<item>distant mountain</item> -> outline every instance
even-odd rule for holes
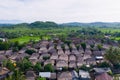
[[[76,27],[74,26],[78,27],[80,26],[83,27],[120,27],[120,22],[98,22],[86,23],[74,22],[66,23],[58,24],[54,22],[48,21],[45,22],[41,21],[36,21],[32,23],[24,23],[23,21],[19,20],[0,20],[0,27],[7,27],[15,25],[13,26],[15,27],[19,27],[23,26],[26,27],[39,28],[43,28],[54,27],[54,28],[59,26],[62,27],[60,26],[65,27],[63,26]]]
[[[99,22],[87,23],[73,22],[69,23],[64,23],[59,25],[66,26],[77,26],[90,27],[120,27],[120,22]]]

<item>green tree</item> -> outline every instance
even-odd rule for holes
[[[110,47],[106,52],[105,57],[108,61],[109,59],[109,63],[110,61],[115,67],[115,65],[119,66],[120,64],[120,48],[116,48]]]
[[[101,44],[98,44],[97,47],[99,51],[101,51],[103,47]]]
[[[24,52],[30,55],[33,55],[31,54],[36,53],[36,51],[31,49],[28,49]]]
[[[53,68],[52,64],[48,64],[44,66],[44,71],[49,72],[54,72],[54,66]]]
[[[28,59],[24,58],[24,59],[18,62],[17,61],[17,65],[20,69],[20,70],[24,71],[32,67],[33,65],[32,64]]]
[[[25,80],[25,76],[24,75],[22,71],[21,73],[21,71],[17,69],[17,70],[14,71],[12,75],[5,79],[6,80]]]
[[[38,77],[37,80],[46,80],[46,78],[40,77]]]
[[[18,80],[25,80],[25,76],[24,76],[23,72],[19,71],[21,70],[16,69],[14,72],[13,77],[13,79]]]
[[[38,72],[42,71],[42,67],[40,63],[38,62],[34,65],[34,69],[37,73]]]
[[[86,44],[87,43],[83,42],[81,44],[82,49],[83,47],[84,53],[86,49]]]
[[[12,50],[12,52],[17,52],[18,51],[18,47],[13,47]]]
[[[95,48],[93,47],[96,45],[92,44],[90,46],[91,48]]]
[[[8,60],[6,64],[6,67],[12,71],[14,71],[15,68],[13,63],[9,60]]]
[[[50,56],[43,56],[43,60],[47,60],[50,59]]]
[[[106,62],[103,62],[96,65],[99,67],[104,67],[102,68],[107,67],[111,67],[111,65],[110,64]]]

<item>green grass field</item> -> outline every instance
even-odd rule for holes
[[[32,37],[28,36],[23,36],[25,37],[13,38],[15,39],[10,39],[11,42],[13,42],[17,41],[22,44],[23,43],[29,42],[30,40],[39,41],[40,39],[40,37],[38,36],[30,36]]]
[[[99,30],[105,33],[106,32],[115,33],[116,32],[120,32],[120,28],[96,28]]]
[[[48,36],[46,37],[44,37],[44,39],[48,39],[51,37],[48,37],[49,35],[53,34],[58,35],[62,35],[67,36],[67,33],[68,35],[71,31],[75,31],[83,29],[80,27],[66,27],[62,28],[64,27],[58,28],[53,28],[55,29],[51,28],[45,29],[35,28],[31,29],[33,28],[21,27],[16,27],[14,28],[9,28],[11,29],[5,28],[0,29],[2,31],[12,33],[13,32],[17,34],[22,33],[23,37],[15,38],[14,39],[10,39],[11,42],[19,41],[20,43],[29,42],[30,40],[39,41],[40,39],[40,37],[39,35],[42,35]],[[111,33],[120,32],[120,27],[119,29],[117,28],[95,28],[97,29],[103,32],[103,33],[110,32]],[[112,39],[119,40],[120,40],[120,37],[113,37],[112,35]],[[29,36],[30,34],[34,34],[38,33],[36,34],[40,33],[39,34],[38,36]]]

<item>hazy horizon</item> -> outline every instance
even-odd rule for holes
[[[77,22],[82,22],[86,23],[93,22],[120,22],[120,4],[119,6],[120,1],[118,0],[112,1],[114,0],[10,0],[0,0],[1,1],[0,6],[0,21],[14,21],[16,20],[22,22],[26,22],[43,21],[53,21],[57,23]]]

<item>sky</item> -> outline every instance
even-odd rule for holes
[[[53,21],[58,23],[75,22],[120,22],[120,0],[0,0],[0,21],[5,20],[3,21],[8,20],[6,21],[14,20],[26,22],[43,21]]]

